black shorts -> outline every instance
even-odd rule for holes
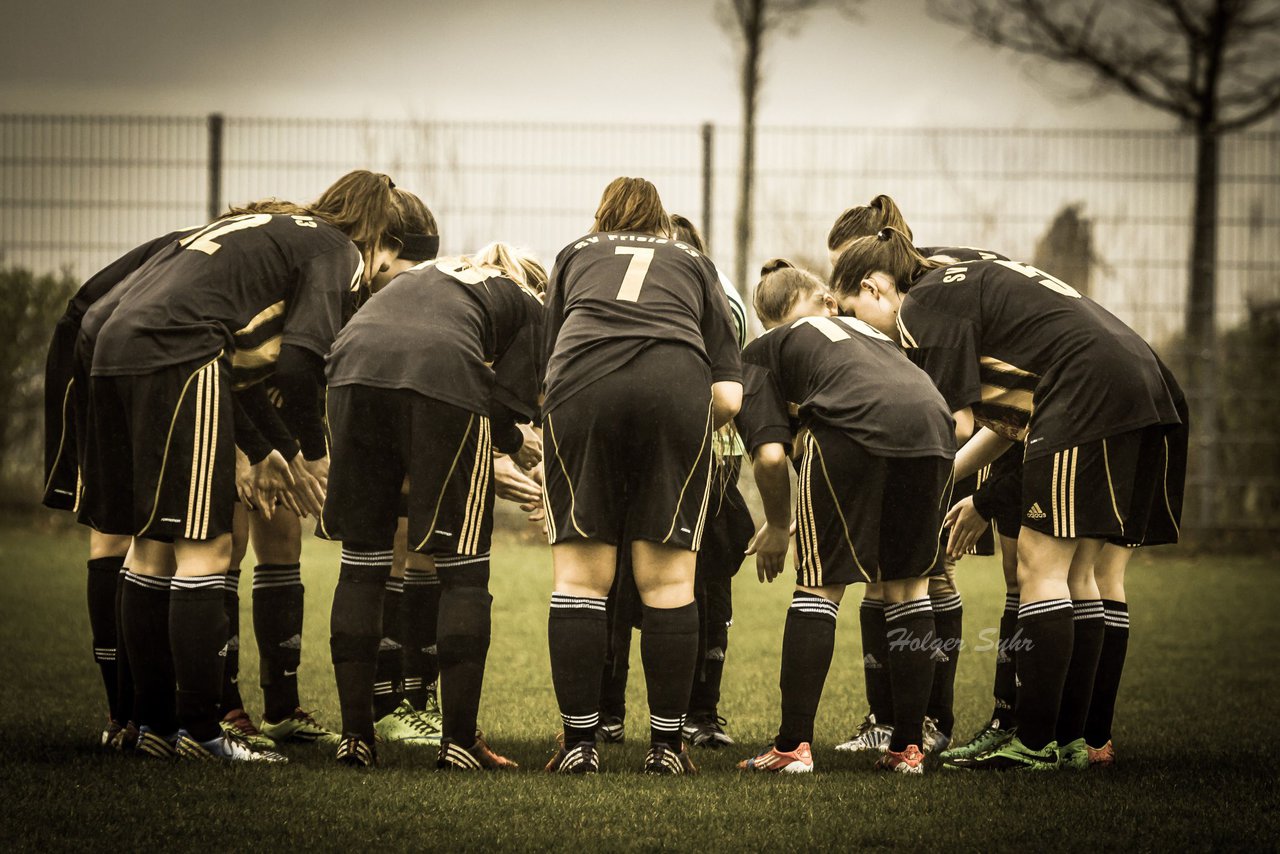
[[[1022,522],[1021,490],[1023,458],[1025,451],[1025,446],[1017,442],[988,467],[987,479],[1008,478],[1006,482],[1008,488],[996,489],[997,500],[992,503],[992,519],[998,536],[1017,539]]]
[[[44,391],[44,505],[53,509],[74,510],[78,501],[80,476],[76,427],[76,394],[88,390],[75,379],[75,347],[80,323],[63,316],[56,325],[46,360]]]
[[[708,577],[727,579],[737,574],[745,558],[745,551],[755,531],[754,524],[749,508],[737,485],[742,457],[717,458],[713,466],[711,494],[700,551],[697,560],[697,572]]]
[[[951,502],[952,506],[959,501],[972,495],[989,473],[989,467],[981,470],[976,474],[955,482]],[[992,525],[988,524],[983,532],[966,554],[986,556],[994,555],[995,538]],[[946,542],[950,535],[950,529],[945,529],[942,533],[942,542],[944,549]]]
[[[102,533],[137,536],[169,542],[175,539],[208,540],[231,532],[235,498],[235,463],[234,422],[229,360],[219,356],[136,376],[92,377],[84,458],[84,487],[80,519]]]
[[[797,584],[808,587],[861,582],[878,582],[930,576],[943,572],[939,534],[951,494],[954,460],[938,457],[882,457],[873,455],[840,430],[813,423],[803,441],[797,496]]]
[[[1186,462],[1187,431],[1185,422],[1181,425],[1147,427],[1066,449],[1048,456],[1025,461],[1023,468],[1022,526],[1053,537],[1100,539],[1127,546],[1168,544],[1178,540]]]
[[[697,551],[702,543],[703,525],[710,496],[712,455],[710,369],[696,352],[686,345],[661,343],[649,347],[621,369],[591,383],[544,416],[545,466],[544,491],[550,543],[584,538],[620,545],[629,540],[647,540]]]
[[[329,433],[330,465],[328,488],[319,534],[325,537],[372,548],[391,548],[401,508],[402,484],[409,477],[407,544],[410,550],[429,555],[479,555],[490,550],[494,500],[493,467],[489,418],[405,389],[386,389],[357,385],[329,388],[326,407]]]

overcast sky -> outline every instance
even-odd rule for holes
[[[186,0],[43,0],[8,5],[0,38],[0,112],[198,114],[219,110],[230,115],[382,118],[734,123],[739,116],[734,48],[715,17],[716,0],[603,0],[428,2],[417,0],[231,0],[197,3]],[[1086,85],[1058,69],[1029,76],[1027,61],[974,42],[965,34],[926,16],[923,0],[866,0],[856,20],[827,10],[810,13],[769,45],[760,120],[768,124],[1171,128],[1167,117],[1118,96],[1089,100],[1068,97]]]

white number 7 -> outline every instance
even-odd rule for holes
[[[616,255],[628,255],[632,256],[616,297],[617,300],[637,302],[647,273],[655,253],[653,248],[618,247],[614,250]]]
[[[180,244],[186,248],[200,251],[212,256],[222,247],[215,239],[236,231],[262,226],[270,222],[272,218],[270,214],[247,214],[220,221],[209,226],[197,233],[181,240]]]

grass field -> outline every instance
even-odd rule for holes
[[[1280,737],[1275,720],[1280,683],[1275,616],[1280,608],[1280,575],[1272,560],[1138,555],[1130,573],[1133,636],[1116,728],[1120,765],[1110,771],[1042,776],[943,774],[910,779],[873,774],[870,760],[833,752],[864,712],[855,595],[840,618],[837,653],[820,710],[812,778],[762,779],[739,776],[733,764],[770,738],[776,725],[778,656],[788,587],[757,585],[750,564],[739,578],[722,708],[740,747],[696,754],[703,774],[693,779],[647,779],[638,773],[645,745],[643,684],[632,679],[629,743],[603,748],[604,774],[588,779],[552,779],[539,771],[549,755],[557,722],[544,640],[551,565],[547,549],[500,540],[494,551],[495,630],[481,721],[494,745],[524,766],[516,776],[434,774],[432,751],[383,749],[381,768],[366,774],[337,767],[326,750],[289,748],[290,765],[278,767],[167,765],[99,753],[94,746],[103,722],[101,687],[92,661],[84,602],[84,539],[78,531],[37,531],[0,527],[5,580],[0,612],[0,849],[208,850],[623,849],[728,850],[873,849],[982,850],[1275,848],[1280,840],[1275,779]],[[322,721],[337,726],[337,707],[327,649],[327,616],[338,565],[335,546],[310,539],[302,564],[308,591],[302,693]],[[993,633],[1004,598],[996,559],[968,558],[960,565],[967,637],[977,643],[984,628]],[[993,656],[970,648],[961,657],[957,689],[959,732],[978,728],[988,708]],[[242,683],[251,712],[261,711],[246,576]]]

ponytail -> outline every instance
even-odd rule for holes
[[[830,230],[827,243],[829,252],[838,252],[853,240],[862,237],[874,236],[883,228],[893,228],[905,234],[908,240],[913,240],[912,233],[894,200],[889,195],[881,194],[873,198],[868,205],[852,207],[843,212],[837,219]]]
[[[766,262],[761,271],[761,279],[754,289],[753,304],[760,321],[769,326],[777,326],[800,299],[825,289],[823,282],[810,272],[796,268],[790,261],[782,258],[775,258]]]
[[[342,231],[360,250],[365,259],[366,267],[371,267],[373,256],[385,248],[403,246],[404,225],[398,208],[394,182],[387,175],[363,170],[355,170],[337,179],[311,206],[312,213]]]
[[[856,239],[841,253],[832,275],[832,289],[840,296],[855,294],[865,278],[872,273],[881,272],[892,276],[899,292],[905,294],[914,283],[928,271],[945,265],[922,256],[909,238],[896,228],[887,227],[878,231],[875,235]]]

